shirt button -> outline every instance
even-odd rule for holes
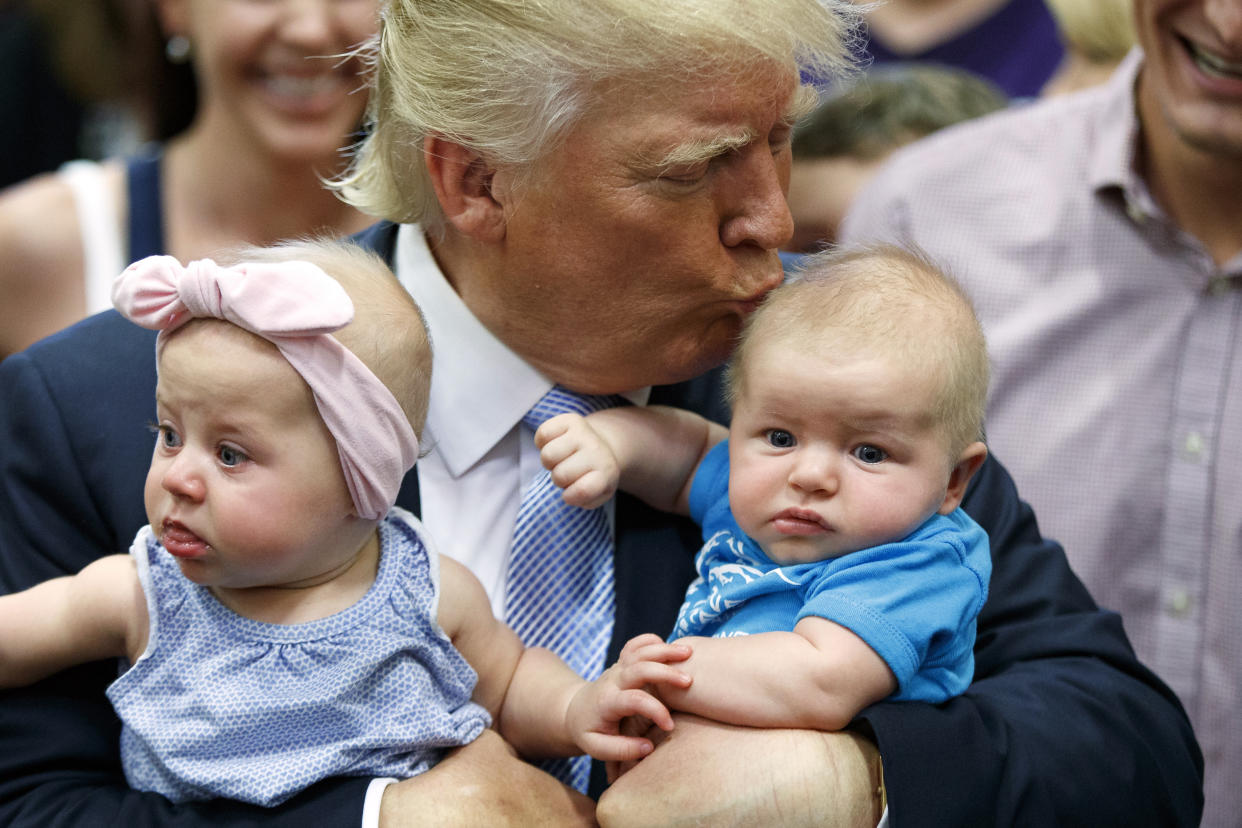
[[[1176,588],[1170,592],[1166,604],[1166,609],[1169,615],[1178,618],[1184,618],[1189,614],[1191,605],[1191,599],[1187,591],[1181,588]]]
[[[1213,296],[1221,296],[1229,292],[1233,288],[1234,280],[1228,277],[1218,276],[1210,280],[1208,288],[1209,293]]]
[[[1187,432],[1183,445],[1183,452],[1186,458],[1193,460],[1197,460],[1201,459],[1205,449],[1205,441],[1202,435],[1196,431]]]

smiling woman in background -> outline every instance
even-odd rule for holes
[[[366,101],[360,61],[338,57],[377,31],[379,0],[153,0],[168,43],[168,60],[192,65],[198,101],[188,128],[144,156],[102,162],[75,162],[56,173],[35,177],[0,194],[0,353],[0,358],[89,314],[107,308],[111,278],[130,261],[162,252],[184,259],[198,259],[239,243],[264,244],[308,233],[346,234],[361,229],[373,221],[323,188],[320,181],[341,171],[344,148],[355,138]]]

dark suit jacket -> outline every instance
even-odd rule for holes
[[[989,599],[979,620],[975,681],[967,693],[942,705],[882,702],[866,710],[856,725],[872,732],[882,751],[894,828],[907,825],[1196,825],[1202,805],[1200,754],[1186,717],[1172,693],[1136,661],[1116,614],[1098,609],[1070,570],[1060,547],[1040,536],[1033,516],[1002,467],[990,458],[969,488],[964,507],[991,535],[994,567]],[[0,364],[0,591],[12,591],[80,568],[99,555],[125,550],[144,519],[142,489],[153,440],[146,427],[154,415],[154,335],[106,311],[44,341]],[[101,691],[117,668],[95,663],[0,697],[0,824],[166,824],[175,814],[187,824],[229,824],[259,818],[267,825],[357,825],[367,780],[339,779],[322,782],[280,808],[263,810],[221,801],[174,808],[157,795],[133,793],[124,784],[117,752],[118,723]],[[623,496],[617,502],[617,618],[611,658],[628,638],[640,632],[668,633],[692,571],[692,557],[700,542],[697,526]],[[691,408],[724,420],[717,376],[653,390],[652,401]],[[361,240],[390,256],[396,232],[382,223],[361,235]],[[418,513],[417,474],[409,474],[398,502]]]

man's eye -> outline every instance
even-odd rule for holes
[[[676,185],[692,185],[701,182],[706,176],[710,168],[709,162],[703,162],[687,166],[677,166],[662,171],[659,177],[661,181]]]
[[[769,444],[776,448],[790,448],[796,445],[796,439],[790,432],[779,429],[773,429],[766,432],[766,437]]]
[[[218,456],[220,461],[224,466],[229,467],[237,466],[249,458],[241,451],[230,446],[223,445],[218,448]]]
[[[854,449],[853,454],[857,459],[866,464],[876,464],[882,462],[888,458],[888,454],[882,449],[873,445],[860,445]]]
[[[777,155],[791,147],[792,141],[792,129],[788,127],[782,127],[772,133],[769,137],[769,147],[773,155]]]

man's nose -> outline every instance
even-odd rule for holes
[[[1210,25],[1225,47],[1232,51],[1227,57],[1236,61],[1242,49],[1242,5],[1235,0],[1205,0],[1204,14]]]
[[[750,245],[766,250],[775,250],[792,238],[794,225],[785,194],[788,182],[790,162],[787,151],[774,154],[765,142],[755,142],[740,150],[741,160],[727,183],[729,188],[721,229],[721,241],[730,248]]]

